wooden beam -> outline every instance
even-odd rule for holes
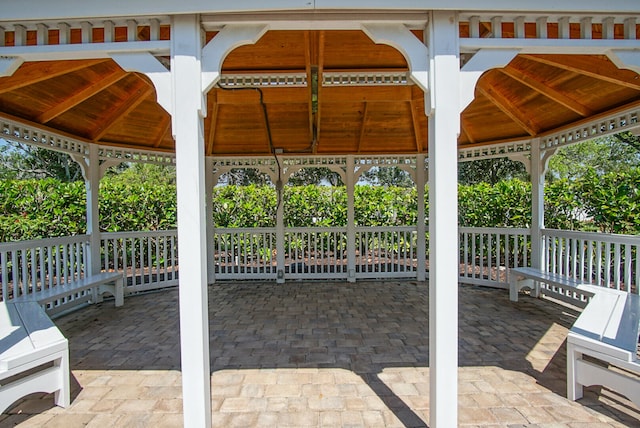
[[[309,101],[308,89],[305,87],[296,87],[294,88],[262,88],[263,96],[263,100],[265,104],[307,104]],[[216,98],[216,103],[220,105],[226,104],[243,105],[249,104],[258,105],[260,101],[260,96],[257,90],[243,90],[239,89],[233,90],[215,88]]]
[[[96,127],[96,132],[91,136],[91,140],[95,142],[99,141],[103,136],[107,134],[109,129],[116,123],[132,111],[149,96],[153,93],[153,88],[143,81],[141,80],[133,91],[131,91],[130,96],[114,109],[112,113],[100,123]]]
[[[34,62],[26,62],[12,76],[0,78],[0,94],[8,92],[37,83],[102,63],[109,60],[103,59],[96,60],[76,61],[56,61]]]
[[[205,155],[212,155],[214,145],[217,122],[219,105],[217,102],[217,94],[218,93],[214,92],[209,95],[209,104],[207,108],[209,119],[209,131],[206,136],[205,143]]]
[[[474,144],[477,142],[476,141],[473,136],[470,128],[469,123],[464,117],[465,116],[461,116],[461,132],[466,136],[468,141],[469,141],[469,144]]]
[[[568,96],[563,92],[550,87],[534,76],[512,67],[508,67],[500,69],[499,71],[523,84],[544,96],[561,105],[584,117],[588,117],[594,113],[593,111],[576,100]]]
[[[90,84],[84,88],[69,96],[51,108],[39,115],[36,120],[41,123],[46,123],[83,102],[98,93],[112,85],[128,75],[119,69],[106,76],[99,80]]]
[[[494,104],[498,108],[515,122],[519,126],[526,131],[529,135],[534,136],[538,134],[541,129],[534,123],[529,116],[520,111],[518,107],[511,102],[503,93],[499,91],[499,85],[491,79],[492,80],[484,79],[479,82],[477,86],[477,90]]]
[[[313,32],[313,38],[311,31],[305,31],[304,34],[306,48],[305,51],[305,69],[307,77],[308,106],[309,126],[309,132],[308,139],[313,146],[311,150],[315,149],[314,133],[315,117],[313,113],[312,100],[312,57],[314,57],[314,49],[316,45],[315,40],[317,33]]]
[[[153,145],[154,148],[158,148],[162,143],[166,135],[169,131],[171,126],[171,115],[165,114],[161,122],[159,123],[157,128],[159,131],[156,136],[155,141]]]
[[[416,145],[416,149],[417,153],[421,153],[423,151],[421,146],[420,137],[419,139],[420,133],[420,124],[415,104],[416,101],[413,99],[409,101],[409,107],[411,112],[412,126],[412,130]]]
[[[318,87],[317,100],[317,111],[315,115],[315,129],[316,141],[313,142],[312,153],[316,155],[319,143],[321,120],[321,112],[320,103],[324,96],[323,85],[322,85],[324,69],[325,51],[325,31],[323,30],[319,32],[318,45],[318,70],[317,83]]]
[[[364,105],[360,130],[357,148],[357,153],[361,153],[362,144],[368,118],[368,103],[365,102]]]
[[[528,55],[520,55],[520,57],[564,70],[569,71],[603,81],[640,91],[640,81],[637,77],[638,75],[628,70],[620,70],[607,59],[594,55],[590,56],[574,55],[561,56],[557,55]],[[612,67],[620,73],[620,75],[612,69]],[[623,77],[625,74],[630,77]]]
[[[406,85],[404,86],[351,86],[347,87],[343,86],[329,87],[325,87],[322,92],[323,96],[322,99],[324,102],[337,103],[371,102],[392,102],[396,103],[410,101],[413,99],[411,86]]]

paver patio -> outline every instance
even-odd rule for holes
[[[250,426],[425,426],[429,418],[428,317],[428,285],[409,281],[350,282],[271,283],[220,283],[209,287],[213,425],[219,427]],[[459,423],[465,426],[555,427],[640,426],[640,410],[622,396],[600,388],[589,388],[580,402],[569,402],[565,397],[565,340],[567,331],[577,315],[576,310],[529,297],[511,304],[507,291],[461,285],[459,295]],[[178,292],[174,289],[127,298],[123,308],[114,308],[112,302],[88,307],[55,320],[70,342],[72,378],[72,405],[66,409],[54,407],[51,395],[35,394],[19,402],[0,418],[0,426],[105,426],[128,427],[141,426],[164,427],[182,426]]]

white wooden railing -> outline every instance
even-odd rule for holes
[[[114,232],[101,234],[101,247],[102,269],[109,271],[120,271],[125,273],[125,295],[138,292],[178,285],[178,267],[177,236],[176,229],[168,231]]]
[[[416,227],[355,227],[353,272],[349,272],[347,229],[342,227],[286,228],[283,243],[285,252],[284,279],[347,279],[352,274],[356,279],[373,278],[416,278],[422,268],[417,259],[418,243]],[[616,235],[545,229],[543,233],[543,265],[545,269],[599,285],[637,293],[640,280],[640,261],[637,256],[640,245],[640,236]],[[0,244],[0,280],[3,301],[42,289],[54,287],[84,276],[89,240],[87,235],[74,236]],[[104,233],[101,237],[101,269],[125,272],[125,294],[178,285],[177,232],[169,231]],[[531,237],[528,229],[506,228],[472,228],[462,227],[459,236],[460,282],[502,288],[508,287],[510,268],[531,265]],[[214,235],[213,263],[216,280],[275,280],[278,272],[275,228],[217,228]]]
[[[548,271],[568,276],[598,285],[638,293],[638,285],[640,281],[640,261],[638,257],[638,250],[640,246],[640,236],[636,236],[569,231],[547,229],[543,231],[544,247],[544,263]]]
[[[2,301],[30,294],[39,290],[59,286],[84,276],[88,244],[88,236],[84,235],[57,238],[33,240],[7,243],[0,243],[0,280],[2,288]]]
[[[529,229],[521,228],[488,228],[460,227],[459,242],[460,253],[459,257],[460,269],[460,281],[464,283],[502,288],[508,288],[510,268],[530,265],[531,256],[530,235]]]

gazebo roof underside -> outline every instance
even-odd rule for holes
[[[312,82],[317,74],[317,84],[261,86],[263,109],[259,91],[215,87],[208,92],[204,133],[206,154],[223,156],[268,155],[276,148],[290,154],[382,154],[427,152],[428,122],[424,112],[424,92],[407,78],[392,84],[361,84],[357,83],[321,84],[327,76],[407,75],[407,62],[401,53],[389,46],[376,44],[360,31],[291,31],[268,31],[256,44],[239,47],[227,55],[221,73],[228,77],[296,74],[306,76],[306,82]],[[72,135],[88,142],[147,150],[174,151],[170,116],[156,101],[155,89],[145,75],[123,71],[112,59],[26,62],[11,76],[0,78],[0,115]],[[517,55],[506,67],[485,72],[476,85],[475,98],[462,113],[459,148],[530,138],[640,102],[640,76],[632,71],[619,69],[604,55],[534,55]],[[422,32],[414,31],[416,37],[423,38]],[[208,32],[207,40],[216,34]]]

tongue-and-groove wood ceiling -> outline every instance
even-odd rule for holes
[[[207,94],[207,115],[204,129],[206,153],[210,155],[266,155],[276,148],[292,154],[373,154],[426,152],[428,129],[422,90],[413,84],[377,85],[321,85],[326,73],[377,73],[396,74],[408,71],[406,59],[392,47],[374,44],[362,31],[268,31],[256,44],[239,47],[228,55],[223,64],[222,75],[304,73],[309,83],[318,75],[317,92],[311,84],[298,87],[278,86],[261,87],[263,106],[258,90],[232,90],[215,87]],[[113,60],[26,62],[11,76],[0,78],[0,114],[19,118],[100,144],[166,151],[173,151],[170,116],[157,104],[154,86],[141,74],[124,72]],[[519,55],[505,67],[486,72],[477,83],[475,100],[462,112],[459,146],[464,147],[527,138],[640,101],[640,76],[632,71],[619,69],[603,55]],[[209,40],[216,33],[207,33]]]

